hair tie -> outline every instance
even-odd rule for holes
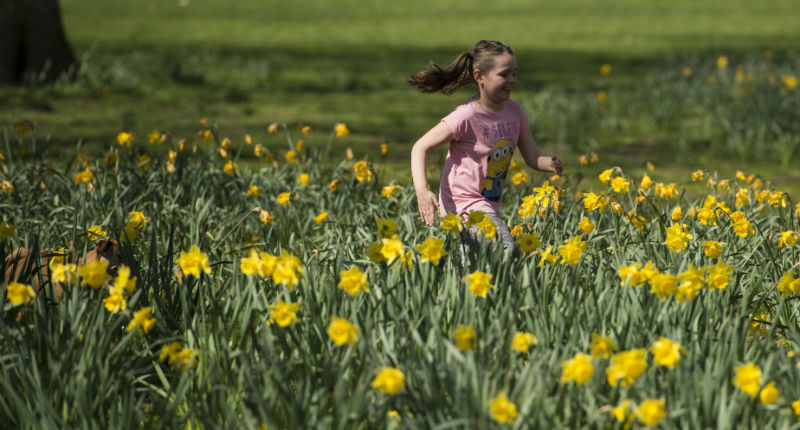
[[[474,50],[472,50],[469,52],[469,56],[472,61],[474,58]]]

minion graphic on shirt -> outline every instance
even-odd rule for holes
[[[502,139],[495,143],[489,153],[487,175],[481,182],[480,188],[482,196],[488,200],[493,201],[498,201],[502,195],[503,184],[507,174],[512,154],[511,143],[508,139]]]

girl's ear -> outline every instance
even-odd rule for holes
[[[478,69],[474,69],[472,73],[473,73],[473,77],[476,83],[480,86],[482,83],[482,75]]]

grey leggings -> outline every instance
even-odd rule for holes
[[[516,243],[500,216],[492,212],[488,212],[484,214],[491,219],[496,227],[496,233],[493,239],[487,239],[477,226],[473,225],[467,230],[461,231],[461,242],[462,264],[466,264],[466,256],[471,253],[476,253],[480,248],[482,241],[489,240],[493,251],[497,249],[498,244],[501,240],[504,252],[509,253],[515,249]]]

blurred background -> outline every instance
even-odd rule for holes
[[[451,96],[419,93],[405,83],[408,76],[424,68],[432,60],[443,65],[481,39],[501,40],[515,49],[519,65],[518,85],[512,97],[525,108],[540,147],[563,158],[567,171],[596,175],[600,167],[621,166],[630,176],[642,171],[648,160],[659,169],[660,180],[686,180],[693,169],[708,169],[730,177],[737,169],[764,175],[783,191],[798,190],[800,175],[794,167],[800,159],[800,92],[796,87],[800,69],[800,27],[797,1],[671,0],[454,1],[301,0],[292,2],[263,0],[2,0],[0,20],[0,67],[5,70],[0,88],[0,125],[7,144],[0,151],[22,157],[29,155],[28,143],[20,138],[14,125],[24,121],[35,125],[37,143],[45,158],[81,151],[94,156],[112,146],[121,131],[132,132],[145,152],[167,151],[147,142],[147,134],[155,130],[212,147],[196,137],[202,118],[218,124],[219,134],[242,146],[246,134],[279,157],[288,149],[286,134],[299,136],[298,126],[311,125],[308,145],[325,145],[335,123],[346,122],[351,134],[334,142],[336,149],[385,163],[390,176],[402,181],[409,178],[408,157],[414,141],[475,91],[467,88]],[[53,52],[45,72],[19,71],[43,50]],[[581,166],[581,155],[598,154],[599,166]],[[237,154],[241,162],[256,164],[262,160],[243,150]],[[59,11],[65,37],[63,46],[57,43],[57,20]],[[286,132],[268,134],[269,123],[286,123]],[[388,156],[380,158],[380,143],[389,143]],[[51,70],[64,63],[69,73],[58,75]],[[440,150],[433,159],[441,161],[447,150]]]

